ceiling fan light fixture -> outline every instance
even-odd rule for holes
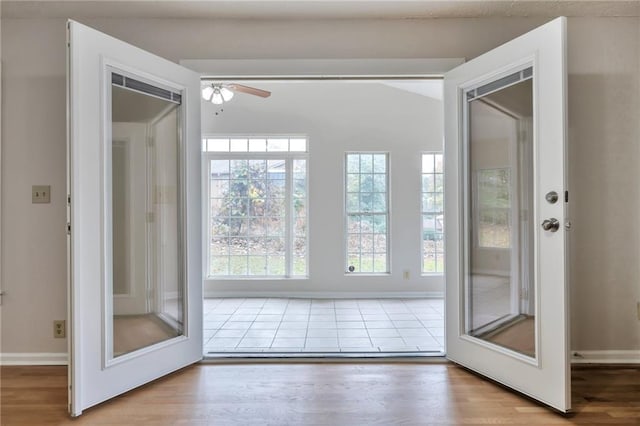
[[[211,102],[214,104],[219,105],[223,103],[225,101],[224,100],[219,88],[214,88],[213,91],[213,93],[211,97]]]
[[[208,85],[210,86],[207,86],[202,89],[202,95],[203,99],[208,100],[206,101],[211,101],[212,96],[214,92],[214,89],[212,85]]]
[[[221,87],[220,89],[220,93],[224,101],[226,102],[230,101],[233,97],[234,95],[233,91],[232,91],[225,87]]]

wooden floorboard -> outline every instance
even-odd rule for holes
[[[4,425],[350,425],[446,425],[507,424],[531,425],[582,424],[598,425],[617,424],[640,424],[640,367],[597,368],[581,367],[573,370],[573,401],[575,414],[564,416],[451,364],[389,363],[282,363],[264,364],[200,364],[182,370],[89,410],[77,419],[69,419],[66,409],[66,368],[53,366],[31,367],[2,367],[1,372],[1,394],[0,423]]]

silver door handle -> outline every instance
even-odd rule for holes
[[[550,218],[543,221],[541,227],[546,231],[554,232],[558,231],[560,225],[558,220],[554,218]]]

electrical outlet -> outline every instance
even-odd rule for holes
[[[410,270],[404,270],[403,273],[403,279],[405,280],[409,280],[410,278]]]
[[[51,203],[50,189],[50,185],[32,185],[32,203]]]
[[[53,321],[54,333],[54,338],[65,338],[66,336],[66,321],[64,320],[55,320]]]

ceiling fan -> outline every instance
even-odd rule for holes
[[[231,100],[236,92],[244,93],[265,98],[270,97],[271,92],[253,87],[232,83],[211,83],[207,82],[202,89],[202,95],[203,99],[217,105],[222,104]]]

